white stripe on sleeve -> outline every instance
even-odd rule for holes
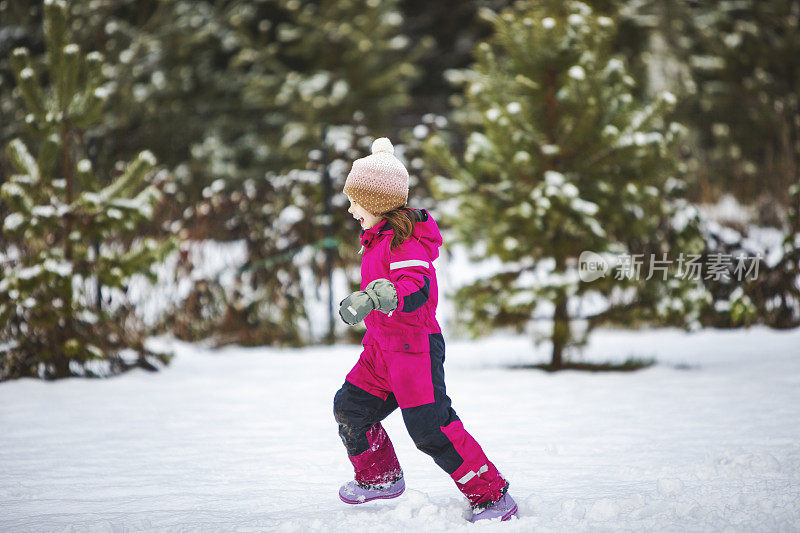
[[[408,267],[416,266],[420,266],[428,268],[430,267],[430,263],[426,261],[420,260],[407,260],[403,261],[394,262],[390,263],[390,270]]]

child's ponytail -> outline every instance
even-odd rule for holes
[[[414,226],[414,219],[413,210],[405,206],[401,206],[381,215],[388,223],[393,231],[393,237],[391,247],[395,248],[399,246],[412,235]]]

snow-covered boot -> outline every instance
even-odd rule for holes
[[[481,504],[477,508],[473,508],[473,515],[470,521],[473,523],[480,520],[495,519],[500,518],[500,522],[508,520],[517,513],[518,507],[512,497],[506,492],[500,499],[487,507]]]
[[[376,485],[366,485],[353,480],[343,485],[339,490],[340,499],[347,504],[359,504],[378,499],[390,499],[398,497],[404,492],[405,486],[404,480],[402,477],[394,482]]]

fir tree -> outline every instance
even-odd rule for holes
[[[227,299],[226,338],[249,343],[299,343],[320,338],[326,329],[310,322],[304,301],[328,298],[318,289],[331,276],[327,267],[349,270],[357,262],[354,229],[346,211],[346,200],[340,192],[351,161],[367,152],[373,137],[391,132],[390,117],[408,103],[408,90],[418,71],[413,65],[421,46],[412,42],[401,32],[402,20],[396,1],[336,1],[306,2],[277,0],[266,4],[273,8],[270,30],[271,42],[242,56],[239,67],[249,70],[242,100],[264,110],[264,119],[270,121],[261,138],[266,156],[261,173],[240,181],[219,182],[206,191],[207,199],[198,207],[211,217],[220,212],[230,212],[226,225],[232,237],[245,239],[249,256],[237,288]],[[233,162],[236,151],[208,150]],[[314,287],[315,294],[302,294],[301,279],[305,286]],[[329,188],[325,187],[325,171],[329,178]]]
[[[97,168],[107,168],[134,147],[147,144],[160,146],[159,159],[174,171],[174,203],[159,213],[162,221],[183,220],[170,226],[192,239],[246,240],[249,260],[235,287],[226,290],[207,279],[197,286],[196,300],[207,305],[184,331],[210,332],[222,326],[226,339],[251,343],[280,342],[295,344],[308,339],[308,323],[299,290],[299,269],[311,273],[310,285],[319,285],[328,275],[323,257],[331,254],[337,268],[357,261],[355,253],[342,259],[332,243],[352,238],[353,228],[346,228],[346,205],[333,206],[329,217],[323,211],[322,166],[329,168],[334,196],[341,188],[343,166],[369,149],[370,135],[391,135],[389,117],[408,103],[408,89],[418,73],[413,65],[423,46],[404,36],[398,2],[268,0],[257,2],[234,0],[208,2],[155,0],[134,6],[126,0],[109,0],[99,4],[87,2],[72,6],[79,21],[75,34],[80,43],[101,49],[113,61],[104,68],[112,79],[106,85],[109,96],[103,123],[87,139],[97,151]]]
[[[697,86],[697,94],[685,112],[701,135],[706,151],[708,173],[719,181],[718,187],[734,191],[743,201],[759,197],[776,198],[783,203],[789,203],[789,186],[797,183],[800,175],[800,31],[800,3],[796,0],[777,0],[768,2],[746,1],[709,4],[700,1],[694,11],[685,53]]]
[[[0,378],[36,376],[47,378],[114,373],[136,365],[153,369],[154,357],[166,362],[167,356],[146,351],[135,318],[124,305],[102,306],[95,295],[124,292],[128,281],[135,273],[151,276],[150,265],[162,259],[173,243],[136,238],[138,225],[150,219],[161,195],[151,178],[156,161],[151,152],[142,152],[105,185],[97,178],[82,138],[100,120],[109,93],[104,85],[103,58],[98,52],[85,54],[70,39],[67,3],[59,0],[44,1],[45,72],[40,74],[27,49],[19,48],[12,52],[11,64],[27,113],[25,122],[37,140],[38,154],[35,158],[27,144],[17,138],[7,144],[7,153],[14,172],[0,188],[0,194],[7,211],[1,230],[10,246],[1,254],[4,274],[0,286]]]
[[[671,152],[684,129],[668,119],[676,98],[667,92],[648,105],[634,97],[635,81],[627,72],[624,61],[610,53],[615,26],[611,18],[597,15],[583,2],[547,2],[523,2],[502,14],[486,13],[494,25],[495,34],[476,48],[473,68],[449,75],[465,84],[463,99],[458,100],[453,116],[466,136],[463,154],[454,153],[443,134],[432,136],[427,143],[429,155],[448,175],[436,183],[441,196],[455,203],[447,209],[449,221],[477,258],[496,257],[505,262],[501,272],[462,289],[457,296],[466,312],[465,318],[479,331],[498,326],[526,326],[540,303],[549,302],[554,325],[547,337],[553,342],[552,367],[562,367],[565,349],[578,340],[570,325],[583,298],[600,293],[612,306],[588,320],[590,326],[608,319],[630,322],[650,318],[680,322],[696,319],[696,306],[705,294],[680,281],[614,279],[615,271],[592,283],[579,282],[575,267],[582,250],[614,255],[655,253],[657,258],[679,246],[683,252],[702,245],[691,219],[681,226],[673,223],[674,204],[668,200],[680,190],[679,169]]]

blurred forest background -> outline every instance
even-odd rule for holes
[[[556,369],[596,326],[743,327],[758,323],[785,329],[800,325],[800,0],[673,1],[335,0],[112,0],[60,1],[0,0],[0,335],[0,380],[28,376],[108,375],[133,367],[155,368],[170,356],[146,350],[146,336],[168,332],[188,341],[289,346],[358,339],[358,333],[332,322],[333,293],[343,296],[358,283],[357,231],[340,190],[353,159],[366,155],[374,138],[388,136],[411,174],[411,205],[429,209],[447,232],[446,244],[462,246],[475,261],[496,258],[500,267],[457,288],[457,322],[480,334],[500,328],[528,331],[532,322],[545,319]],[[664,279],[603,279],[587,284],[576,278],[577,258],[582,251],[676,258],[685,253],[725,267],[693,281],[681,276],[676,263]],[[757,275],[737,280],[737,256],[765,256]],[[709,217],[709,206],[729,205],[723,216]]]

